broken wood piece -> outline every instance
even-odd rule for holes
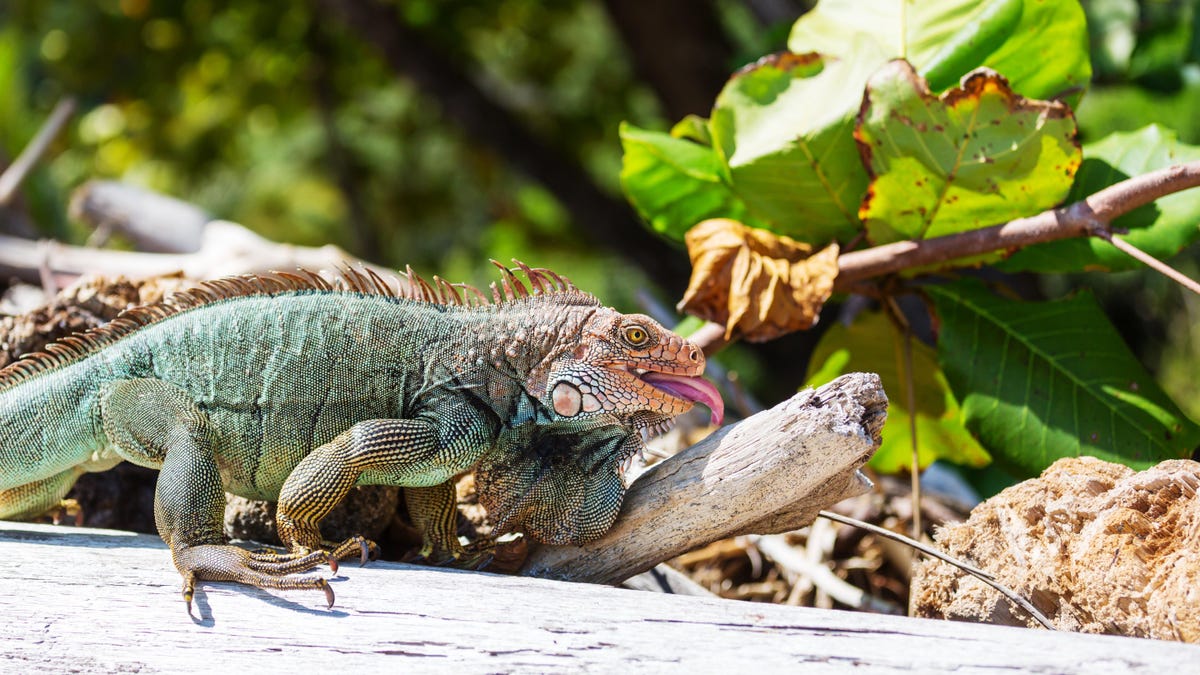
[[[193,253],[201,248],[205,225],[215,218],[196,205],[136,186],[115,181],[90,180],[73,191],[68,211],[71,218],[84,222],[94,229],[108,229],[126,236],[138,251],[162,253]]]
[[[667,559],[723,538],[744,534],[770,534],[794,530],[811,522],[821,510],[837,502],[866,492],[871,484],[859,470],[879,446],[881,428],[886,417],[887,399],[876,374],[850,373],[814,390],[804,390],[781,404],[721,430],[647,471],[629,488],[622,511],[612,529],[598,540],[581,546],[543,546],[534,548],[521,572],[526,575],[614,585]]]
[[[824,562],[811,560],[809,556],[788,543],[783,535],[765,535],[752,538],[753,542],[765,556],[773,561],[781,568],[792,574],[801,575],[811,580],[814,586],[826,593],[833,599],[848,607],[871,612],[901,615],[905,613],[903,609],[888,601],[874,596],[838,577]]]
[[[264,238],[235,222],[209,219],[208,214],[187,202],[120,183],[93,181],[82,186],[72,197],[72,213],[94,227],[108,227],[129,237],[139,247],[163,251],[157,253],[135,252],[73,246],[52,241],[37,241],[0,235],[0,273],[33,283],[40,282],[40,271],[47,268],[61,288],[85,273],[136,279],[182,272],[186,278],[200,280],[250,273],[294,270],[299,267],[317,271],[349,266],[369,268],[389,279],[396,271],[362,261],[333,245],[311,247],[282,244]]]

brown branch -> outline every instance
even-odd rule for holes
[[[34,137],[7,169],[0,176],[0,206],[8,205],[22,182],[46,151],[51,143],[59,134],[76,109],[75,98],[68,97],[60,100]]]
[[[1115,218],[1167,195],[1200,185],[1200,161],[1170,167],[1132,178],[1108,187],[1078,202],[999,225],[946,236],[917,241],[902,241],[844,254],[839,257],[839,274],[834,290],[843,290],[859,281],[900,271],[1003,250],[1012,250],[1029,245],[1074,237],[1095,235]]]
[[[838,292],[860,291],[868,279],[919,267],[930,266],[1002,250],[1013,250],[1035,244],[1075,237],[1096,236],[1195,292],[1200,293],[1200,285],[1124,241],[1112,236],[1109,226],[1114,219],[1167,195],[1200,186],[1200,162],[1189,162],[1130,178],[1103,189],[1078,202],[999,225],[923,240],[897,242],[843,254],[838,258],[839,272],[833,289]],[[708,322],[690,337],[709,356],[727,346],[723,326]]]

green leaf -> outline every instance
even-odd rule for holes
[[[693,141],[707,147],[712,147],[712,140],[707,119],[697,115],[689,114],[676,123],[670,131],[670,135],[676,138]]]
[[[1060,458],[1089,455],[1141,469],[1163,460],[1188,457],[1200,441],[1200,428],[1180,411],[1135,358],[1089,294],[1052,302],[1022,302],[998,298],[976,281],[928,288],[940,320],[938,358],[962,407],[967,426],[998,459],[1033,476]]]
[[[693,225],[708,218],[725,217],[745,221],[747,217],[745,205],[729,188],[722,178],[723,167],[719,157],[710,148],[663,133],[643,130],[626,123],[619,128],[624,152],[621,179],[626,195],[642,217],[657,231],[680,240]]]
[[[810,362],[821,366],[809,373],[806,386],[817,386],[847,372],[856,371],[877,372],[889,397],[888,417],[882,432],[882,444],[869,463],[876,470],[891,474],[910,468],[912,447],[906,385],[900,371],[903,337],[881,312],[862,313],[850,326],[839,323],[829,328],[822,337]],[[937,364],[934,350],[919,341],[913,341],[914,391],[917,407],[918,462],[922,468],[939,459],[976,467],[988,464],[991,458],[965,428],[958,405],[943,374]]]
[[[734,75],[717,98],[710,125],[715,148],[727,164],[732,188],[771,231],[819,246],[836,239],[846,243],[862,229],[856,212],[868,181],[852,138],[855,117],[861,101],[861,88],[847,87],[847,82],[864,82],[870,71],[864,70],[864,60],[824,61],[817,55],[785,53],[766,58]]]
[[[1064,103],[1024,100],[1009,89],[1003,77],[986,70],[977,71],[963,80],[963,86],[935,98],[907,61],[892,61],[870,78],[856,136],[874,181],[860,212],[874,244],[944,235],[988,226],[1040,212],[1061,202],[1068,192],[1080,160],[1074,121]]]
[[[1076,89],[1076,93],[1067,99],[1073,106],[1091,76],[1085,15],[1077,0],[919,0],[820,0],[815,8],[800,18],[794,25],[787,44],[792,52],[813,51],[843,59],[861,59],[859,43],[864,40],[874,43],[879,65],[893,58],[906,58],[928,77],[935,92],[950,86],[960,77],[978,67],[990,67],[1007,77],[1016,91],[1029,98],[1052,98]]]
[[[1082,148],[1084,159],[1066,201],[1075,202],[1122,180],[1179,163],[1200,160],[1200,147],[1180,143],[1173,131],[1152,125],[1135,132],[1114,134]],[[1115,220],[1113,227],[1130,230],[1122,238],[1142,250],[1159,259],[1171,257],[1200,237],[1200,192],[1187,190],[1163,197],[1153,204],[1142,207]],[[1017,252],[998,266],[1008,271],[1063,272],[1090,270],[1115,271],[1135,268],[1141,265],[1103,240],[1092,238],[1075,238],[1031,246]]]

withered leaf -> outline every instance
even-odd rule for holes
[[[693,269],[688,289],[678,306],[680,311],[726,325],[726,340],[736,336],[751,342],[767,341],[792,331],[808,329],[817,321],[821,308],[831,293],[838,270],[839,247],[836,242],[815,253],[809,245],[728,219],[712,219],[701,222],[687,232],[685,239]]]

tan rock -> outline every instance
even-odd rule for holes
[[[1198,642],[1200,637],[1200,463],[1187,460],[1166,461],[1140,473],[1123,466],[1088,457],[1059,459],[1038,478],[1013,486],[976,507],[967,521],[942,528],[934,538],[941,548],[995,575],[997,579],[1034,603],[1059,629]],[[1030,626],[1039,625],[983,582],[938,560],[928,560],[915,566],[910,606],[914,616]]]

